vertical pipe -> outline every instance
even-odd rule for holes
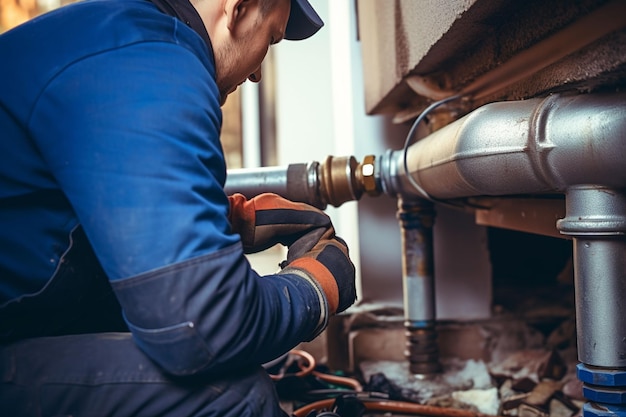
[[[626,417],[626,213],[626,193],[622,190],[599,186],[585,185],[571,187],[566,193],[566,217],[557,223],[560,232],[574,237],[574,261],[578,355],[580,362],[578,366],[578,377],[583,383],[583,393],[589,401],[583,408],[583,416],[596,417],[608,415]]]
[[[436,319],[435,304],[433,240],[433,227],[435,214],[432,202],[420,199],[407,199],[400,197],[398,201],[398,210],[397,215],[401,228],[402,250],[402,269],[405,322],[407,340],[405,354],[409,362],[409,368],[412,373],[424,375],[441,372],[435,323]]]

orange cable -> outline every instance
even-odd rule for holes
[[[459,409],[425,405],[399,401],[380,400],[374,401],[362,401],[366,409],[378,411],[407,413],[417,415],[436,417],[496,417],[490,415],[472,411]],[[335,399],[325,399],[304,406],[294,411],[293,417],[305,417],[313,410],[327,409],[334,404]]]
[[[293,349],[288,353],[304,358],[307,363],[303,368],[299,362],[298,365],[300,366],[301,370],[293,374],[290,374],[291,376],[302,377],[312,373],[316,365],[315,358],[309,353],[305,351],[301,350]],[[270,378],[276,381],[281,379],[285,376],[284,374],[278,375],[273,374],[269,374]]]

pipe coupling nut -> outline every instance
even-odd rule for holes
[[[367,194],[373,195],[377,195],[379,191],[376,184],[375,171],[375,155],[366,155],[363,160],[360,167],[361,180],[363,185],[363,188]]]

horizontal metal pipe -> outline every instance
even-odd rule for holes
[[[225,186],[226,194],[240,193],[250,198],[261,193],[275,193],[294,201],[304,202],[325,210],[328,204],[338,207],[345,202],[358,200],[364,191],[374,195],[378,193],[373,177],[373,166],[366,157],[364,164],[359,164],[353,156],[343,157],[329,156],[322,162],[313,161],[307,164],[300,163],[277,167],[267,167],[229,170]]]
[[[570,185],[585,184],[598,184],[614,188],[624,188],[626,184],[626,93],[609,94],[586,94],[567,96],[553,95],[546,98],[488,104],[416,142],[408,148],[406,157],[410,175],[428,196],[438,199],[447,199],[477,196],[499,196],[551,192],[564,192]],[[229,170],[226,185],[226,193],[238,192],[251,196],[264,192],[274,192],[288,198],[325,208],[327,203],[337,205],[349,200],[360,198],[360,192],[334,199],[323,196],[323,184],[337,182],[350,183],[363,181],[362,166],[347,166],[345,171],[320,169],[320,164],[314,161],[307,164],[292,164],[287,166]],[[391,150],[375,158],[375,182],[379,192],[394,196],[399,195],[423,197],[423,193],[410,182],[404,169],[402,150]],[[325,174],[334,178],[319,178]]]
[[[228,171],[225,187],[226,194],[240,193],[249,198],[264,192],[270,192],[283,195],[287,192],[287,178],[288,166],[279,166],[275,167],[264,167],[254,168],[232,169]]]
[[[514,102],[499,102],[486,105],[409,146],[406,156],[410,174],[418,185],[433,198],[446,199],[488,195],[495,196],[550,192],[564,192],[569,186],[579,184],[598,184],[618,188],[626,186],[626,93],[563,96],[553,95],[546,98]],[[413,195],[420,196],[422,192],[412,185],[404,171],[403,151],[390,151],[381,158],[379,168],[384,191],[389,194]]]
[[[314,161],[307,164],[303,163],[292,164],[285,166],[252,168],[236,169],[229,170],[224,188],[227,195],[238,193],[250,198],[262,193],[274,193],[296,201],[306,202],[320,208],[325,208],[325,204],[320,197],[320,183],[318,175],[318,162]]]

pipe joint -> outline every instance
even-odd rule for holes
[[[432,229],[434,225],[435,215],[434,205],[426,200],[413,200],[399,199],[399,208],[396,215],[403,229],[416,229],[423,230]]]
[[[318,171],[318,175],[320,182],[320,194],[321,200],[325,203],[337,207],[348,201],[359,200],[363,192],[363,185],[357,179],[356,175],[358,163],[353,156],[341,157],[328,156],[324,162],[320,164]]]
[[[376,157],[373,155],[367,155],[359,165],[356,171],[356,180],[361,186],[365,193],[371,196],[376,196],[381,193],[380,180],[380,171],[377,172]]]
[[[566,217],[556,222],[561,234],[576,236],[599,236],[622,235],[626,234],[626,192],[601,186],[589,185],[572,186],[566,193]]]

